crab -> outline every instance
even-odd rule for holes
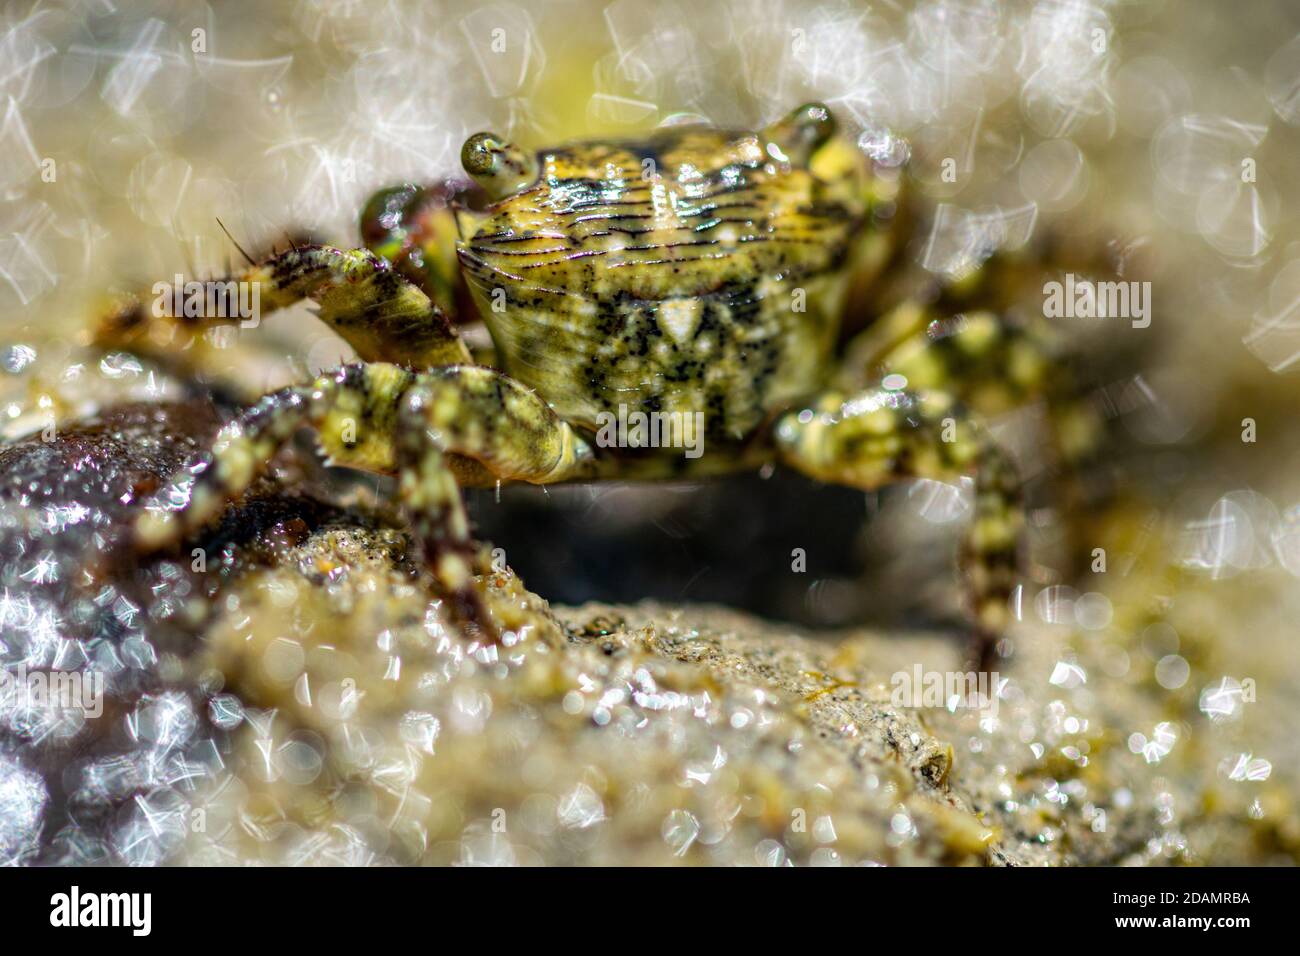
[[[298,244],[230,276],[258,287],[262,314],[308,299],[361,360],[265,396],[224,426],[208,453],[138,511],[130,541],[137,555],[176,546],[214,520],[258,478],[299,429],[310,425],[332,464],[397,476],[397,499],[412,538],[455,617],[485,642],[501,640],[473,582],[490,569],[490,552],[472,534],[460,487],[710,476],[780,464],[818,480],[870,491],[911,478],[972,483],[974,507],[960,549],[974,655],[986,667],[1011,619],[1025,523],[1017,470],[965,399],[997,393],[994,404],[1032,399],[1050,386],[1050,357],[1035,337],[994,309],[935,310],[961,291],[945,290],[930,307],[902,302],[849,338],[844,316],[871,291],[905,239],[901,169],[874,162],[841,133],[828,107],[809,103],[759,132],[670,124],[637,141],[584,142],[529,152],[487,132],[469,137],[460,158],[472,185],[401,186],[376,193],[362,216],[363,249]],[[197,332],[229,318],[177,315],[136,295],[117,300],[98,325],[99,342],[127,348],[159,339],[160,326]],[[698,425],[697,454],[685,454],[681,428],[609,428],[640,413],[643,421]],[[458,328],[476,317],[487,327],[493,347],[472,352]]]

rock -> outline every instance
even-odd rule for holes
[[[381,521],[373,493],[328,483],[286,462],[191,550],[142,563],[104,561],[140,498],[202,448],[225,414],[202,400],[131,404],[0,449],[0,554],[3,558],[0,652],[8,675],[0,699],[0,863],[122,863],[913,864],[1250,863],[1294,860],[1300,841],[1292,787],[1246,741],[1265,740],[1290,703],[1281,693],[1257,713],[1231,694],[1207,706],[1202,690],[1224,677],[1223,644],[1194,588],[1185,585],[1161,623],[1175,629],[1191,676],[1174,692],[1158,684],[1142,635],[1151,622],[1117,611],[1111,628],[1024,626],[992,703],[979,710],[963,697],[900,700],[905,681],[960,671],[959,643],[935,634],[848,629],[815,635],[720,607],[650,603],[551,608],[506,567],[479,584],[507,639],[499,648],[470,642],[450,624],[428,579],[408,559],[405,535]],[[104,679],[101,711],[43,698],[20,672]]]

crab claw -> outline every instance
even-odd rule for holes
[[[468,138],[462,149],[461,160],[465,170],[493,201],[497,201],[521,190],[536,180],[538,175],[538,166],[534,157],[517,146],[487,132],[479,132]]]
[[[803,166],[808,164],[814,152],[836,133],[836,122],[828,107],[820,103],[809,103],[801,106],[782,119],[766,128],[762,135],[768,146],[769,153],[774,159],[787,161],[794,165]]]

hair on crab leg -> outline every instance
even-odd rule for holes
[[[216,222],[231,243],[247,262],[249,266],[256,266],[256,262],[233,237],[220,218],[216,218]],[[231,271],[228,266],[227,272]]]

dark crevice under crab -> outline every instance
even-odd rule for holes
[[[757,134],[694,126],[665,127],[638,142],[591,142],[527,153],[484,133],[469,138],[461,158],[478,189],[401,187],[376,194],[362,219],[367,250],[306,246],[278,253],[232,277],[259,285],[263,313],[309,298],[362,361],[266,396],[221,431],[209,454],[140,512],[132,540],[138,553],[174,546],[212,521],[256,479],[299,428],[311,425],[334,464],[397,475],[400,503],[428,566],[460,619],[487,640],[498,639],[471,578],[488,570],[488,550],[474,540],[457,486],[714,475],[779,462],[816,479],[871,490],[906,478],[973,479],[975,507],[961,552],[978,660],[986,667],[1008,622],[1024,522],[1017,472],[967,406],[1032,400],[1059,385],[1037,333],[995,311],[970,309],[944,326],[926,308],[902,302],[844,347],[841,320],[851,289],[868,288],[900,243],[900,170],[879,168],[837,133],[829,110],[813,103]],[[703,415],[703,455],[689,459],[679,447],[603,447],[597,439],[602,413],[618,414],[621,410]],[[117,300],[97,330],[100,343],[132,349],[183,323],[192,332],[223,319],[161,316],[139,296]],[[477,364],[456,329],[475,308],[491,334],[495,355]]]

